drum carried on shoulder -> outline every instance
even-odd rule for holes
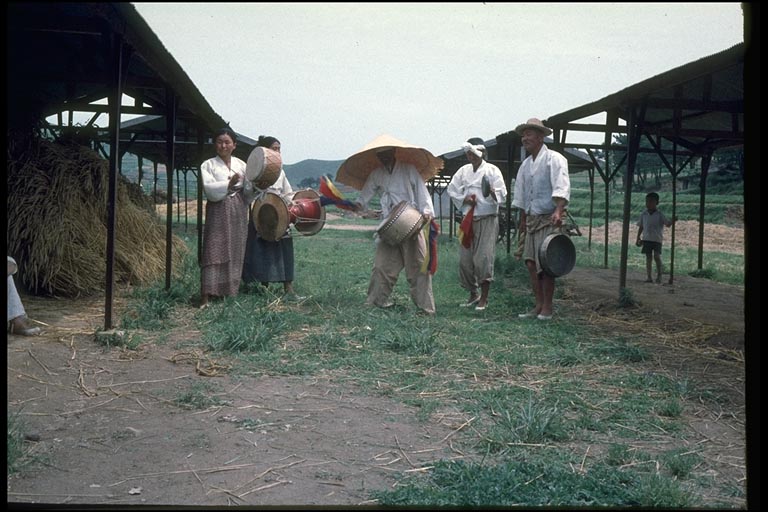
[[[425,220],[420,212],[405,201],[402,201],[393,208],[388,216],[379,225],[376,230],[380,238],[388,244],[396,246],[401,244],[408,239],[416,235],[425,224]]]
[[[325,208],[320,203],[320,196],[313,189],[306,189],[295,192],[290,199],[286,199],[276,193],[266,192],[254,201],[252,208],[252,217],[255,229],[262,239],[269,241],[277,241],[284,237],[289,227],[293,225],[300,234],[310,236],[319,232],[324,227],[326,216]]]
[[[273,185],[279,178],[282,167],[281,153],[264,147],[258,146],[252,150],[247,160],[245,174],[247,179],[253,183],[255,187],[263,190],[268,188]]]

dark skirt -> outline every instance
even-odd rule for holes
[[[277,241],[268,241],[261,238],[255,229],[252,222],[249,222],[245,258],[243,266],[242,278],[245,283],[258,282],[266,283],[271,282],[292,282],[294,278],[294,257],[293,242],[291,236],[286,236]]]

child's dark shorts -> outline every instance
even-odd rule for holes
[[[641,254],[651,254],[656,253],[661,254],[662,250],[662,243],[660,242],[646,241],[642,241],[642,245]]]

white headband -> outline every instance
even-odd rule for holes
[[[484,145],[480,144],[476,145],[472,145],[471,143],[466,142],[462,144],[462,148],[465,153],[470,152],[479,157],[483,159],[483,153],[485,149],[486,149]]]

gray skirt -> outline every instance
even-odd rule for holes
[[[224,200],[217,202],[207,202],[206,207],[206,221],[203,228],[203,241],[201,265],[201,293],[216,296],[237,296],[242,270],[245,250],[247,214],[247,205],[241,193],[232,196],[227,196]]]

